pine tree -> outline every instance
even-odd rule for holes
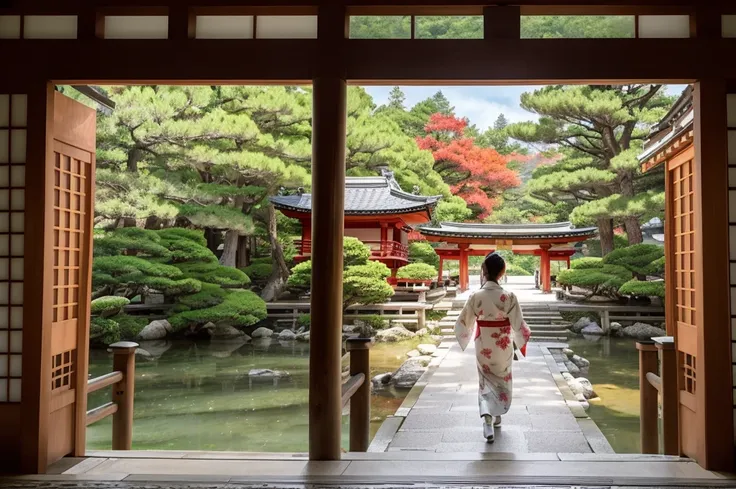
[[[512,137],[523,141],[559,145],[567,150],[568,158],[552,168],[538,169],[529,187],[533,195],[553,203],[572,200],[580,204],[573,216],[578,224],[594,224],[598,226],[604,255],[612,250],[614,221],[623,223],[630,243],[642,242],[640,223],[641,218],[661,212],[658,203],[660,199],[653,195],[645,199],[642,193],[655,188],[657,181],[641,175],[636,157],[648,132],[646,128],[660,119],[672,103],[672,99],[662,93],[662,85],[631,84],[623,86],[551,86],[522,95],[522,107],[541,116],[538,123],[523,123],[510,125],[507,130]]]
[[[404,110],[405,108],[405,95],[399,86],[395,86],[391,91],[389,95],[388,107],[393,109]]]

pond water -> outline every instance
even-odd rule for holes
[[[308,448],[308,344],[299,342],[281,343],[275,339],[269,342],[261,340],[241,346],[225,343],[178,341],[140,345],[154,354],[155,360],[136,359],[136,392],[134,410],[133,449],[240,451],[263,452],[306,452]],[[422,341],[418,339],[394,344],[377,344],[371,351],[371,375],[395,370],[405,358],[405,353]],[[408,391],[391,391],[372,396],[372,435],[387,416],[394,414]],[[111,445],[111,417],[89,427],[87,433],[87,449],[109,449]],[[90,374],[94,377],[111,372],[112,356],[103,350],[93,350],[90,354]],[[290,377],[278,381],[250,380],[248,374],[251,369],[267,369],[287,371]],[[110,400],[110,390],[106,389],[89,395],[89,408],[96,407]],[[343,416],[343,447],[348,448],[348,416]]]
[[[597,424],[613,448],[618,453],[641,453],[640,442],[639,410],[640,404],[639,398],[638,355],[634,340],[604,337],[594,341],[581,338],[573,338],[569,340],[570,348],[577,354],[589,360],[591,364],[587,378],[591,381],[600,400],[592,401],[588,414]]]

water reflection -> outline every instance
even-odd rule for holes
[[[133,449],[262,451],[279,452],[306,452],[308,448],[308,370],[309,348],[307,343],[285,342],[268,338],[245,344],[239,341],[159,341],[141,343],[142,352],[137,357]],[[379,344],[371,351],[372,373],[396,370],[412,346],[399,344]],[[392,389],[374,393],[372,401],[372,432],[376,431],[385,417],[394,413],[401,403],[407,391]],[[88,449],[109,449],[111,445],[111,417],[88,428]],[[95,377],[110,372],[112,363],[111,356],[103,350],[93,350],[90,355],[90,375]],[[90,394],[89,407],[98,406],[109,400],[109,389]],[[348,448],[348,417],[343,417],[343,447]],[[263,373],[264,368],[279,374]]]
[[[638,361],[638,353],[635,347],[635,340],[604,337],[596,337],[595,342],[582,338],[574,338],[569,341],[570,347],[577,354],[589,360],[591,364],[587,377],[592,383],[601,401],[592,401],[588,414],[594,420],[617,453],[640,453],[639,398]]]

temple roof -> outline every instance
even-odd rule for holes
[[[410,213],[424,211],[431,213],[441,196],[423,196],[413,194],[403,191],[391,172],[384,172],[383,176],[373,177],[346,177],[344,211],[346,215],[376,215]],[[271,201],[277,209],[308,213],[311,212],[312,199],[311,194],[303,193],[302,194],[270,197]]]
[[[638,159],[646,165],[647,161],[654,157],[655,158],[660,151],[677,140],[680,135],[692,129],[694,117],[693,106],[693,93],[692,86],[688,85],[679,98],[660,122],[653,127],[644,145],[643,153],[639,155]],[[653,165],[643,169],[644,172],[662,161],[652,161]]]
[[[425,236],[495,239],[530,239],[539,238],[543,239],[552,238],[585,238],[594,236],[597,232],[597,228],[593,227],[583,228],[576,228],[569,222],[546,224],[493,224],[471,223],[442,223],[438,226],[421,226],[416,229]]]

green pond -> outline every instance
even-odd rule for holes
[[[136,358],[133,448],[145,450],[207,450],[267,452],[306,452],[308,448],[308,370],[309,348],[306,343],[290,342],[281,343],[277,339],[239,346],[226,343],[195,342],[191,341],[151,342],[140,346],[153,354],[154,359]],[[405,353],[422,341],[418,339],[394,344],[377,344],[371,351],[371,375],[395,370],[406,357]],[[407,391],[392,391],[372,395],[372,433],[376,431],[385,417],[395,413]],[[109,449],[111,445],[111,417],[89,427],[87,434],[87,449]],[[112,356],[102,349],[90,352],[90,375],[94,377],[111,372]],[[269,369],[289,372],[289,376],[274,384],[273,380],[249,380],[250,369]],[[109,388],[89,395],[90,409],[110,400]],[[343,416],[343,447],[348,448],[348,416]]]
[[[571,338],[569,342],[571,350],[592,362],[587,376],[601,400],[592,401],[588,414],[597,424],[613,448],[618,453],[640,453],[639,399],[638,354],[633,339],[605,338],[594,341],[579,338]]]

